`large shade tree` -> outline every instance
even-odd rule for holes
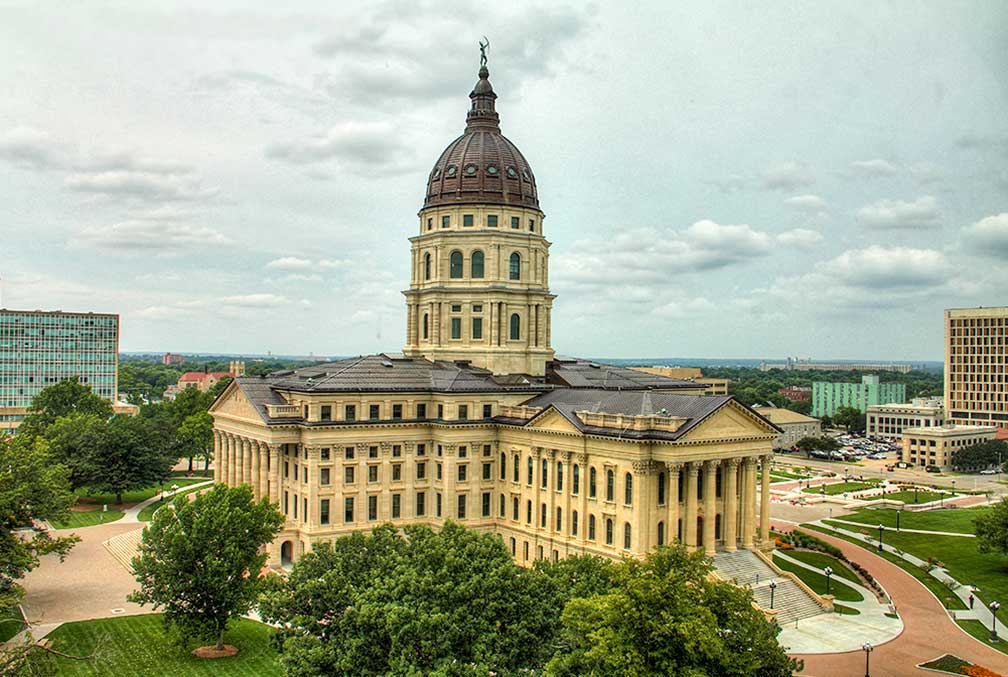
[[[1003,497],[1001,501],[994,505],[992,509],[974,518],[977,545],[980,552],[1000,552],[1008,554],[1008,497]]]
[[[32,436],[45,434],[48,427],[59,418],[73,414],[92,415],[108,420],[112,414],[112,407],[109,401],[96,395],[90,388],[80,383],[76,376],[45,388],[34,396],[26,417],[19,427],[18,435]]]

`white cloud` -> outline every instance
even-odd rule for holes
[[[682,318],[706,313],[716,309],[716,305],[702,296],[683,300],[673,300],[655,308],[652,313],[667,318]]]
[[[196,177],[181,173],[166,173],[150,171],[119,170],[91,173],[77,173],[69,175],[65,180],[66,187],[73,191],[131,200],[161,202],[192,201],[205,199],[216,194],[216,190],[204,188],[201,181]]]
[[[762,187],[768,190],[778,190],[790,192],[814,184],[816,180],[813,170],[802,162],[790,161],[772,166],[765,170],[762,177]]]
[[[898,169],[891,163],[883,159],[875,159],[856,161],[850,163],[849,168],[851,173],[861,177],[874,178],[894,175],[898,173]]]
[[[312,268],[312,261],[308,259],[304,259],[291,256],[275,259],[267,263],[266,267],[270,269],[285,270],[293,271],[298,270],[306,270]]]
[[[940,225],[941,219],[941,213],[938,202],[933,196],[923,196],[911,202],[899,200],[883,200],[861,208],[857,213],[858,220],[864,225],[879,229],[928,228]]]
[[[1001,213],[996,215],[988,216],[963,230],[969,248],[985,255],[1001,257],[1008,256],[1008,213]]]
[[[387,123],[375,122],[360,123],[346,122],[335,126],[326,132],[304,139],[272,144],[266,148],[266,157],[300,165],[307,165],[335,160],[350,168],[369,168],[382,167],[388,170],[411,168],[414,157],[413,150],[399,130]]]
[[[807,213],[815,213],[824,211],[827,205],[821,197],[814,195],[799,195],[784,200],[784,205],[788,208]]]
[[[0,158],[4,159],[21,168],[37,170],[47,170],[58,169],[64,166],[67,160],[66,148],[48,133],[31,127],[17,127],[0,136]]]
[[[221,298],[220,303],[224,305],[240,308],[274,308],[290,303],[285,296],[268,293],[254,293],[252,294],[229,296]]]
[[[936,250],[872,245],[864,249],[847,251],[825,264],[824,271],[843,284],[872,291],[906,287],[931,287],[945,283],[949,279],[952,269],[944,253]]]
[[[776,237],[779,243],[788,246],[792,246],[801,249],[807,249],[819,243],[824,238],[820,232],[808,229],[798,228],[780,233]]]
[[[127,221],[106,226],[93,226],[84,228],[79,234],[71,238],[69,243],[74,246],[130,252],[143,252],[169,254],[176,254],[209,246],[222,246],[231,244],[231,240],[215,229],[178,223],[164,223],[153,221]]]

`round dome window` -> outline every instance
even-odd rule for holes
[[[467,176],[475,176],[478,168],[475,164],[467,164],[464,168],[464,174]]]
[[[492,176],[497,176],[499,172],[498,166],[491,164],[487,166],[487,173]]]
[[[455,177],[457,173],[457,167],[452,164],[448,164],[445,170],[446,177],[451,178]]]
[[[514,179],[518,179],[518,172],[514,166],[508,166],[506,169],[506,173],[509,178]]]

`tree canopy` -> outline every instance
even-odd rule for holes
[[[954,451],[952,457],[952,467],[957,470],[977,470],[996,467],[1000,468],[1008,459],[1008,442],[1001,440],[989,440]]]
[[[835,439],[827,436],[818,437],[814,436],[807,436],[798,440],[795,445],[797,449],[809,455],[813,451],[819,450],[830,451],[838,449],[839,445]]]
[[[138,556],[132,559],[133,573],[141,587],[127,598],[137,604],[152,604],[155,609],[163,608],[165,623],[185,638],[215,639],[217,649],[222,649],[224,633],[231,618],[248,612],[257,599],[263,587],[264,579],[261,574],[266,557],[261,546],[271,542],[282,526],[285,517],[265,500],[256,503],[248,486],[230,487],[218,483],[210,492],[199,495],[190,502],[187,496],[178,496],[170,508],[157,511],[149,527],[144,530]]]
[[[1008,497],[1003,497],[1000,502],[996,503],[990,511],[975,518],[974,522],[977,543],[979,551],[984,553],[997,551],[1008,554]]]
[[[832,418],[833,423],[839,426],[845,427],[848,432],[855,431],[864,431],[866,427],[866,414],[853,407],[841,406],[836,409]]]
[[[109,401],[93,393],[90,388],[80,383],[76,376],[46,387],[34,396],[27,415],[19,427],[18,434],[27,436],[42,435],[58,418],[73,414],[92,415],[106,420],[112,416],[112,407]]]

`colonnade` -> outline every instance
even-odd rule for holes
[[[256,501],[265,498],[276,504],[279,500],[280,480],[279,471],[281,463],[280,458],[282,445],[268,443],[232,433],[214,430],[214,481],[224,483],[230,486],[249,485]]]

